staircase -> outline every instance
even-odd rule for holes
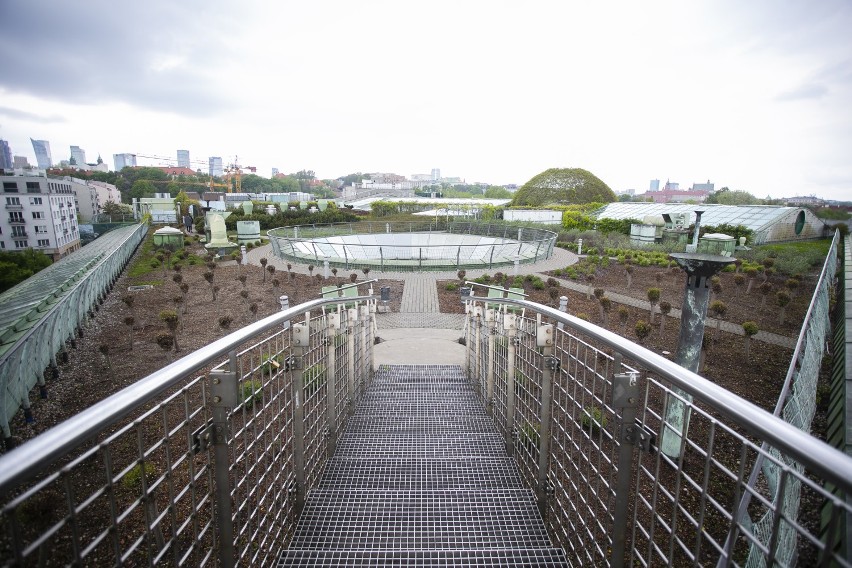
[[[513,460],[506,454],[503,441],[459,365],[391,365],[382,367],[357,407],[317,488],[309,493],[292,542],[278,564],[283,566],[568,566],[562,550],[551,546],[532,491],[524,486]]]

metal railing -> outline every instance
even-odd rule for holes
[[[534,487],[552,538],[582,566],[692,566],[696,565],[851,566],[852,562],[833,539],[841,538],[837,530],[820,530],[820,515],[832,527],[852,511],[852,458],[719,386],[618,335],[552,308],[522,300],[476,297],[466,300],[467,369],[525,478]],[[669,399],[680,399],[692,412],[679,458],[671,459],[658,449],[658,439],[667,424],[664,411]],[[736,513],[745,493],[752,497],[748,513],[755,519],[768,512],[773,518],[770,539],[764,543]],[[748,476],[758,458],[779,466],[778,486],[748,485]],[[793,496],[784,488],[800,485],[802,506],[796,519],[785,514],[785,501]],[[777,558],[780,534],[797,540],[792,560]],[[681,393],[694,397],[687,402]]]
[[[337,435],[372,376],[375,300],[369,295],[338,300],[313,300],[292,308],[282,301],[282,311],[226,336],[178,360],[0,457],[0,565],[128,565],[220,566],[272,564],[286,545],[307,491],[315,485],[334,446]]]
[[[439,220],[419,222],[371,222],[306,225],[276,228],[267,232],[275,255],[283,259],[320,265],[325,262],[348,270],[364,268],[399,271],[444,270],[467,268],[491,268],[519,263],[529,263],[548,258],[553,254],[557,233],[541,229],[483,222],[447,222]],[[367,235],[385,235],[390,234],[418,234],[410,244],[389,242],[385,243],[325,241],[329,237]],[[425,233],[471,235],[493,239],[484,243],[430,243]]]

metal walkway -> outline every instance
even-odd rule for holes
[[[283,566],[568,566],[562,550],[552,547],[531,490],[525,488],[514,462],[506,453],[504,443],[459,365],[385,365],[380,368],[353,415],[317,488],[309,493],[292,542],[279,564]]]

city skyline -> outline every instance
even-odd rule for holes
[[[438,165],[445,174],[494,184],[523,183],[549,167],[579,167],[591,171],[616,191],[647,188],[649,179],[665,176],[686,186],[707,180],[763,198],[815,194],[828,199],[848,199],[852,191],[852,165],[846,157],[852,144],[852,65],[846,31],[852,23],[852,4],[831,0],[813,4],[700,0],[687,5],[669,0],[647,5],[619,1],[609,7],[575,2],[537,4],[523,7],[503,2],[391,6],[381,3],[272,6],[248,0],[235,22],[222,2],[175,4],[156,1],[117,12],[101,0],[90,11],[59,10],[46,0],[8,2],[0,6],[0,45],[9,63],[0,81],[0,136],[21,156],[29,138],[49,141],[55,149],[78,145],[91,155],[129,153],[175,156],[175,148],[187,148],[196,159],[218,156],[258,167],[258,172],[314,170],[320,178],[334,178],[359,171],[426,173]],[[284,21],[323,23],[279,30]],[[449,40],[433,41],[436,29]]]

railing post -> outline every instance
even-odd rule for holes
[[[300,514],[304,506],[306,490],[305,441],[304,386],[304,356],[309,346],[310,334],[308,322],[299,324],[293,324],[293,360],[291,368],[292,373],[293,403],[294,407],[293,414],[293,443],[295,486],[293,490],[295,499],[294,508],[296,515]]]
[[[235,558],[233,516],[231,497],[229,444],[230,434],[228,415],[239,403],[237,379],[237,355],[235,351],[230,351],[227,370],[211,371],[209,375],[212,406],[212,420],[209,435],[213,446],[214,492],[216,533],[219,545],[219,564],[223,567],[235,567]]]
[[[361,330],[361,368],[360,370],[364,387],[371,381],[372,364],[371,357],[372,353],[370,348],[367,344],[369,337],[368,329],[371,324],[370,321],[369,306],[363,305],[358,307]]]
[[[546,516],[548,498],[552,493],[552,488],[548,480],[550,449],[550,439],[552,408],[552,388],[553,374],[559,371],[560,365],[559,359],[553,355],[554,347],[554,332],[552,323],[538,326],[537,333],[537,346],[541,348],[543,357],[539,438],[539,454],[536,490],[539,509],[542,517]]]
[[[631,481],[633,474],[634,446],[642,446],[648,439],[643,430],[636,422],[640,400],[639,376],[638,372],[614,373],[612,394],[613,408],[621,411],[617,437],[619,443],[616,480],[614,489],[615,493],[615,508],[613,516],[612,539],[610,564],[611,568],[622,568],[625,564],[625,558],[628,528],[628,510]],[[616,361],[614,367],[619,371],[620,361]]]
[[[474,342],[474,375],[473,373],[474,384],[479,383],[483,371],[481,367],[481,330],[483,317],[482,313],[485,308],[478,306],[474,306],[474,323],[475,327]]]
[[[327,429],[327,450],[329,459],[333,455],[336,448],[337,432],[337,390],[336,386],[337,378],[336,348],[338,333],[340,326],[340,314],[335,311],[326,315],[327,321],[327,337],[329,341],[327,355],[326,375]]]
[[[350,417],[354,412],[357,397],[356,390],[355,344],[355,333],[357,322],[357,309],[347,309],[347,328],[346,332],[348,361],[348,386],[349,408]]]
[[[564,312],[562,313],[567,313],[568,300],[567,296],[561,296],[559,299],[559,311]],[[557,325],[557,329],[561,330],[564,329],[564,324],[560,321]]]
[[[486,408],[488,415],[493,417],[493,405],[495,374],[495,361],[496,357],[495,353],[496,333],[496,313],[492,310],[486,310],[486,320],[488,328],[488,357],[486,383],[486,391],[483,395]]]
[[[504,316],[504,330],[507,337],[506,385],[506,391],[505,428],[504,435],[507,454],[511,456],[514,452],[514,440],[516,435],[516,431],[514,425],[514,386],[515,362],[517,326],[516,315],[506,313]]]

